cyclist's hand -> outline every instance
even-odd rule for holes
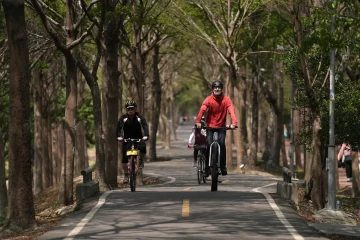
[[[201,128],[201,123],[196,123],[196,128]]]
[[[124,140],[122,137],[118,137],[117,140],[121,142]]]
[[[231,123],[230,128],[233,129],[237,128],[237,126],[232,124]]]
[[[189,143],[188,146],[188,148],[193,148],[193,144]]]
[[[142,139],[143,141],[147,141],[148,139],[147,135],[146,137],[145,135]]]

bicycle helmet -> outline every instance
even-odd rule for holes
[[[126,100],[125,107],[126,108],[136,108],[137,106],[136,102],[132,100],[128,100],[127,102]]]
[[[212,84],[212,88],[218,87],[223,88],[224,86],[223,82],[222,82],[218,80],[216,82],[215,80]]]

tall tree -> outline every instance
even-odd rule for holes
[[[49,9],[44,2],[40,2],[37,0],[30,0],[34,9],[38,14],[46,30],[53,40],[55,45],[65,58],[66,70],[66,89],[65,124],[65,159],[62,168],[62,177],[60,193],[60,200],[63,205],[68,205],[73,203],[73,188],[74,166],[75,149],[76,135],[75,131],[76,127],[77,109],[77,68],[78,60],[75,56],[74,48],[85,40],[90,34],[91,29],[96,25],[93,23],[87,28],[79,38],[79,28],[87,13],[83,13],[77,20],[77,14],[75,1],[71,0],[65,0],[65,11],[64,26],[65,34],[64,39],[55,29],[59,24],[55,25],[45,13],[43,8]],[[90,7],[94,5],[91,3]]]
[[[5,149],[2,133],[0,131],[0,214],[1,216],[4,212],[7,206],[8,202],[8,197],[6,184],[5,165],[5,153],[4,155]]]
[[[8,38],[10,65],[10,91],[9,96],[10,100],[9,109],[9,189],[12,189],[9,193],[9,203],[7,219],[3,229],[9,229],[15,231],[34,228],[36,226],[34,204],[32,190],[32,185],[31,158],[32,160],[31,147],[30,118],[30,80],[28,40],[26,26],[24,4],[24,0],[3,0],[2,3],[5,14]]]

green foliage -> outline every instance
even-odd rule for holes
[[[347,79],[342,78],[335,82],[335,87],[336,91],[335,100],[335,140],[336,144],[340,144],[344,142],[349,143],[355,147],[360,145],[360,130],[359,132],[360,120],[359,116],[360,114],[360,91],[358,88],[354,87],[354,83]],[[323,139],[328,141],[329,123],[329,100],[327,99],[322,106],[322,129],[324,134]]]

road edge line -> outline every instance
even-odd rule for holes
[[[106,201],[107,196],[113,192],[114,191],[108,191],[104,193],[100,196],[100,197],[97,204],[92,208],[90,212],[88,212],[84,218],[79,222],[67,236],[64,240],[73,240],[81,231],[89,221],[93,218],[96,213],[103,205]]]
[[[278,183],[271,183],[273,184],[268,184],[261,187],[256,188],[252,189],[252,191],[260,193],[264,195],[272,209],[273,209],[278,218],[282,223],[295,240],[304,240],[304,239],[296,230],[290,223],[286,218],[271,196],[267,193],[261,192],[260,189],[263,188],[277,184]]]

